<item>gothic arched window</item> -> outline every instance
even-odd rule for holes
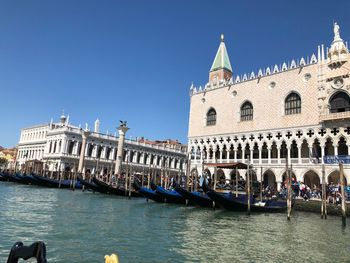
[[[215,109],[212,108],[208,111],[207,116],[207,120],[206,118],[207,122],[206,121],[207,125],[208,126],[216,125],[216,114],[217,116]]]
[[[350,99],[349,95],[344,92],[338,92],[332,96],[329,102],[330,106],[330,111],[331,113],[342,112],[350,111]]]
[[[289,115],[302,113],[301,112],[301,99],[299,95],[297,93],[293,92],[294,93],[289,94],[285,100],[285,115]]]
[[[245,121],[252,120],[253,118],[253,106],[251,102],[248,101],[244,103],[241,107],[240,114],[241,112],[241,121]]]

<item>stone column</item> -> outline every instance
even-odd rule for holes
[[[268,164],[271,164],[271,156],[272,146],[268,146],[267,148],[268,152]]]
[[[278,160],[277,161],[279,165],[281,162],[280,158],[281,154],[280,155],[281,146],[279,145],[277,145],[277,158]]]
[[[234,162],[237,162],[237,150],[235,147],[234,152]]]
[[[231,162],[230,161],[230,150],[227,150],[226,153],[227,163]]]
[[[118,143],[117,157],[116,159],[115,170],[115,174],[117,174],[117,176],[120,172],[121,165],[122,163],[123,151],[124,146],[125,136],[126,132],[130,129],[124,124],[123,124],[118,127],[119,136]]]
[[[324,163],[325,149],[325,145],[324,144],[320,144],[321,150],[321,162]]]
[[[263,146],[262,145],[257,147],[260,147],[258,148],[259,152],[259,164],[262,164],[262,148]]]
[[[245,161],[245,146],[242,150],[242,157],[241,160],[243,164]]]
[[[68,138],[63,138],[62,141],[61,153],[67,153],[67,148],[69,144],[69,143],[66,142],[70,142],[66,139]]]
[[[252,164],[253,162],[253,150],[251,146],[250,149],[250,158],[249,163]]]
[[[302,144],[299,144],[297,145],[298,149],[298,163],[301,164],[302,163],[301,152]]]
[[[223,150],[221,149],[219,149],[219,151],[220,163],[222,163],[222,158]]]
[[[334,150],[334,156],[337,156],[338,154],[338,144],[333,144]]]
[[[87,139],[90,134],[90,131],[86,130],[82,131],[82,146],[79,160],[78,169],[78,173],[82,173],[83,169],[85,153],[86,143]]]
[[[311,145],[309,148],[309,155],[310,159],[309,157],[309,162],[313,162],[313,156],[314,158],[313,153],[313,148]]]

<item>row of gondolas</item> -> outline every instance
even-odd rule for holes
[[[287,208],[287,202],[283,200],[272,199],[260,200],[251,195],[249,201],[247,195],[243,194],[237,194],[230,192],[219,192],[211,189],[205,181],[202,183],[202,191],[189,191],[175,183],[173,189],[166,189],[151,183],[149,188],[141,186],[135,179],[131,192],[122,187],[113,186],[106,183],[95,177],[90,182],[85,180],[81,177],[77,175],[77,180],[60,180],[52,179],[34,174],[28,175],[4,173],[0,173],[0,181],[7,181],[25,184],[36,185],[46,187],[76,189],[86,189],[91,191],[122,196],[137,197],[144,197],[148,200],[152,200],[156,202],[192,205],[203,207],[218,208],[222,208],[234,211],[247,211],[249,206],[251,212],[284,212]]]

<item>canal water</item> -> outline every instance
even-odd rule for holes
[[[11,247],[16,241],[22,241],[26,244],[41,240],[46,243],[48,262],[77,263],[104,262],[104,254],[118,253],[121,263],[132,262],[290,262],[350,262],[350,219],[348,228],[342,228],[340,217],[330,217],[326,220],[321,220],[318,214],[304,213],[294,213],[291,221],[287,222],[285,214],[253,214],[249,217],[244,213],[239,213],[224,211],[149,202],[142,198],[130,200],[126,198],[87,192],[43,188],[32,186],[27,186],[4,182],[0,182],[0,262],[5,262]]]

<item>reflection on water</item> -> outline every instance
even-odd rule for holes
[[[49,262],[102,262],[105,254],[117,253],[122,263],[129,262],[286,262],[334,262],[334,258],[339,262],[349,262],[350,240],[349,230],[341,228],[341,219],[337,217],[330,217],[326,220],[321,220],[317,214],[294,213],[291,222],[287,222],[285,214],[253,214],[249,217],[244,213],[239,213],[148,202],[143,199],[130,199],[87,192],[40,188],[0,182],[0,262],[5,262],[10,249],[15,242],[20,240],[27,244],[40,240],[46,243],[48,251],[47,256]]]

